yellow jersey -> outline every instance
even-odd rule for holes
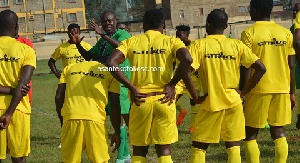
[[[136,36],[132,37],[121,42],[121,43],[117,49],[123,53],[125,57],[129,59],[132,71],[131,77],[131,81],[134,85],[140,89],[140,92],[146,93],[153,92],[160,92],[164,90],[164,86],[169,83],[172,78],[173,74],[173,62],[176,57],[176,51],[181,48],[185,48],[184,43],[180,39],[171,36],[167,36],[157,31],[149,30],[143,34]]]
[[[116,80],[112,76],[109,71],[105,71],[106,67],[102,64],[96,61],[91,61],[89,62],[84,62],[72,64],[66,67],[63,71],[60,79],[60,83],[66,83],[65,98],[62,110],[62,114],[64,121],[71,119],[77,119],[92,120],[104,124],[106,116],[105,108],[108,102],[108,92],[120,93],[120,83]]]
[[[0,69],[1,67],[0,76],[1,76],[0,81],[0,85],[2,86],[6,86],[14,88],[18,85],[18,80],[20,79],[21,75],[21,69],[22,67],[27,65],[31,66],[36,67],[36,56],[35,52],[32,48],[25,44],[19,42],[14,38],[6,36],[2,36],[1,38],[0,36]],[[22,98],[16,109],[19,110],[24,113],[31,113],[31,109],[29,101],[29,96],[27,95]],[[12,97],[12,95],[8,95],[0,94],[0,108],[1,110],[5,110],[9,107]]]
[[[71,64],[76,63],[82,62],[86,60],[81,56],[81,55],[78,50],[76,46],[76,44],[70,44],[68,41],[60,45],[56,48],[54,53],[51,56],[51,58],[55,60],[55,61],[61,58],[62,58],[63,67],[65,67]],[[83,41],[81,41],[81,44],[84,49],[88,51],[93,47],[89,44]]]
[[[267,71],[266,72],[260,81],[251,91],[251,93],[290,93],[290,71],[288,63],[288,55],[295,55],[295,52],[293,48],[293,36],[291,32],[287,29],[277,24],[272,21],[257,21],[255,24],[249,27],[242,32],[241,36],[241,40],[250,48],[251,48],[253,53],[257,55],[265,66]],[[253,74],[254,70],[250,73]]]
[[[202,86],[203,92],[204,94],[208,93],[208,95],[204,102],[203,102],[200,107],[208,111],[218,111],[234,107],[242,102],[239,95],[235,89],[238,87],[240,78],[240,66],[241,64],[249,68],[258,58],[257,56],[252,53],[251,49],[238,40],[228,38],[224,35],[208,35],[207,37],[196,41],[191,45],[189,49],[191,54],[195,56],[192,64],[198,71]]]
[[[299,11],[296,15],[294,26],[294,30],[300,28],[300,13]]]

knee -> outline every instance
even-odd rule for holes
[[[246,139],[245,137],[244,141],[254,140],[258,137],[257,136],[259,129],[257,128],[250,127],[246,126],[245,131],[246,129]]]
[[[164,156],[168,156],[171,155],[171,145],[169,144],[167,145],[155,145],[156,151],[158,157]]]
[[[192,145],[195,149],[196,148],[204,150],[208,150],[207,149],[209,145],[209,143],[205,143],[194,141],[193,140]]]
[[[133,146],[133,155],[136,156],[146,157],[146,156],[148,152],[148,147],[150,146]]]
[[[285,137],[284,130],[283,126],[270,126],[270,133],[273,140],[280,139],[278,138]]]

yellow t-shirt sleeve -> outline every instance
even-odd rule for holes
[[[174,54],[174,58],[176,58],[176,53],[178,49],[182,48],[186,48],[185,44],[178,38],[177,39],[176,37],[171,50],[172,54]]]
[[[128,52],[129,45],[128,47],[129,41],[131,39],[127,39],[123,41],[121,41],[121,42],[117,48],[116,49],[120,51],[124,54],[125,58],[127,58],[127,53],[128,55],[127,51]]]
[[[25,56],[23,64],[23,66],[27,65],[32,66],[36,68],[36,55],[34,50],[32,49],[34,48],[32,48],[28,46],[27,48],[26,46],[25,52]]]
[[[241,59],[241,64],[247,68],[248,68],[259,59],[252,51],[251,49],[242,43],[240,44],[241,50],[240,49]]]
[[[62,57],[60,51],[60,46],[56,48],[54,52],[51,56],[52,59],[57,60],[61,58]]]
[[[66,79],[67,81],[66,76],[67,72],[69,68],[69,66],[66,66],[63,70],[61,74],[61,76],[59,82],[60,84],[65,83],[66,83]]]
[[[289,30],[288,33],[289,31],[288,36],[288,40],[287,44],[288,50],[288,55],[295,55],[295,51],[293,45],[293,36],[291,32]]]
[[[112,78],[112,80],[109,86],[108,91],[111,92],[120,94],[120,83],[114,78]]]
[[[300,28],[300,12],[298,12],[295,19],[295,24],[294,29],[296,29]]]
[[[93,47],[91,45],[85,42],[82,42],[82,44],[83,48],[87,51],[88,51]]]
[[[188,45],[188,50],[190,53],[193,60],[192,65],[191,63],[191,67],[195,70],[196,70],[200,67],[200,63],[199,56],[200,56],[199,54],[200,48],[197,48],[196,44],[194,43],[192,44],[189,46]]]
[[[241,33],[241,40],[244,44],[250,48],[252,48],[252,38],[250,34],[248,32],[244,31]]]

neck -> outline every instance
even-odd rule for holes
[[[10,32],[0,32],[0,36],[8,36],[14,38],[15,38],[15,34],[13,34]]]
[[[145,29],[145,32],[149,30],[157,31],[161,33],[163,33],[163,28],[160,29],[160,28],[156,29]]]
[[[270,17],[266,17],[264,18],[259,18],[255,21],[270,21]]]
[[[189,46],[191,42],[190,40],[186,40],[188,41],[184,41],[182,42],[186,45],[184,46]]]

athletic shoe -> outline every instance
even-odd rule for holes
[[[59,144],[58,148],[61,149],[61,142],[60,145]]]
[[[189,130],[190,134],[192,134],[194,130],[193,126],[191,126]]]
[[[178,116],[177,120],[176,125],[179,126],[183,123],[184,117],[186,116],[187,112],[187,111],[188,110],[184,109],[183,113],[179,113]]]
[[[131,158],[130,154],[126,157],[124,157],[124,163],[131,163]]]

